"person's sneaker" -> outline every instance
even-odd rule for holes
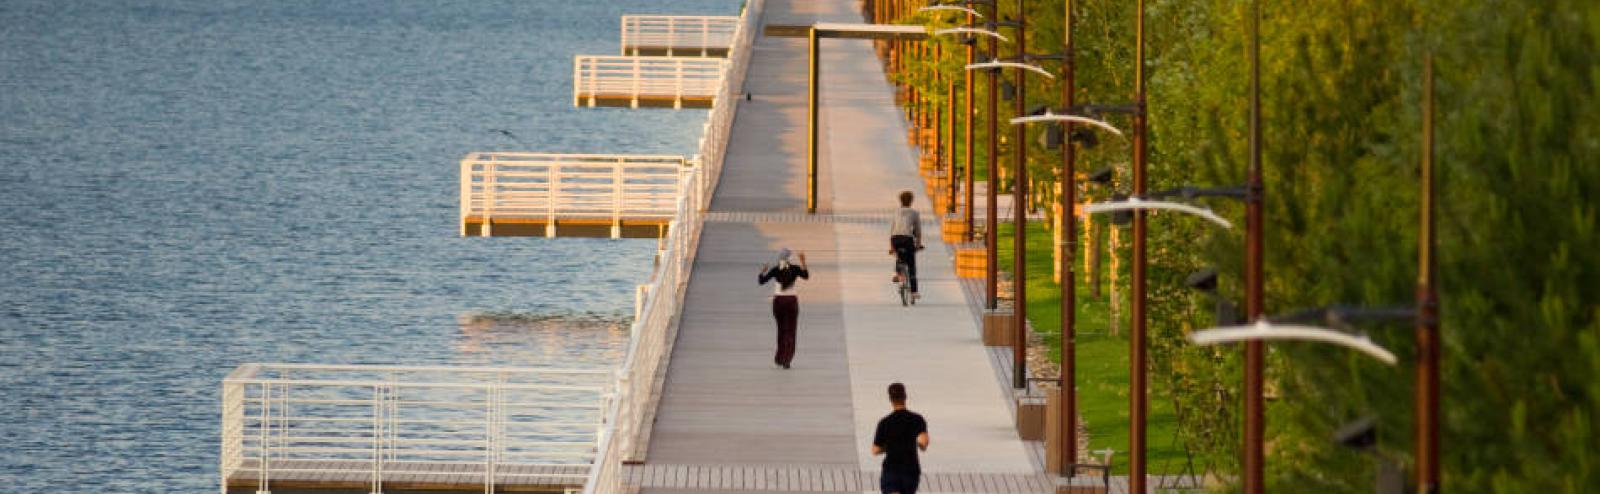
[[[920,300],[921,297],[919,293],[914,292],[911,294],[912,300]]]
[[[790,365],[788,364],[780,364],[781,367],[786,370],[790,369]]]

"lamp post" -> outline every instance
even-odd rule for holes
[[[990,71],[987,77],[987,128],[988,132],[986,178],[986,211],[985,234],[986,256],[986,307],[991,311],[998,309],[997,273],[997,202],[996,187],[998,180],[997,160],[998,156],[998,72]],[[991,32],[997,29],[999,24],[998,4],[996,0],[989,0],[990,12],[992,18],[989,22]],[[998,57],[998,44],[995,37],[988,37],[988,54],[992,57]]]
[[[1419,255],[1419,270],[1417,294],[1418,315],[1416,323],[1417,359],[1415,393],[1417,468],[1416,476],[1417,492],[1421,494],[1435,494],[1440,491],[1439,452],[1440,439],[1438,418],[1440,402],[1439,361],[1441,344],[1439,334],[1439,299],[1437,289],[1437,269],[1435,217],[1436,183],[1434,175],[1434,72],[1432,56],[1430,52],[1425,58],[1424,77],[1423,130]]]
[[[1075,476],[1075,469],[1071,468],[1077,457],[1075,367],[1075,316],[1076,276],[1073,270],[1076,251],[1076,180],[1074,166],[1075,152],[1071,138],[1074,123],[1069,121],[1062,124],[1062,157],[1058,173],[1062,186],[1057,198],[1062,217],[1061,236],[1064,241],[1059,259],[1061,276],[1061,333],[1059,343],[1061,359],[1058,388],[1061,394],[1060,440],[1063,452],[1061,470],[1068,478]],[[1072,38],[1073,16],[1071,0],[1065,0],[1063,4],[1063,27],[1061,103],[1064,108],[1070,108],[1074,105],[1075,73]]]
[[[964,134],[964,189],[965,197],[963,214],[965,223],[964,240],[971,243],[974,239],[974,175],[973,164],[975,152],[973,147],[974,135],[973,131],[974,105],[973,94],[974,88],[972,72],[963,70],[964,82],[963,86],[965,113],[963,130]],[[965,64],[972,64],[974,60],[976,39],[971,39],[966,45],[965,53],[966,57]],[[977,13],[968,8],[967,22],[969,26],[974,24]]]
[[[1245,267],[1246,301],[1246,317],[1259,322],[1265,315],[1263,284],[1263,258],[1264,236],[1262,166],[1261,159],[1261,123],[1259,51],[1260,45],[1260,0],[1252,0],[1249,25],[1251,47],[1249,53],[1249,166],[1245,197],[1246,207],[1246,258]],[[1262,342],[1252,340],[1245,343],[1245,419],[1243,463],[1243,481],[1245,494],[1260,494],[1264,492],[1264,436],[1265,432],[1264,399],[1264,370],[1265,354]]]
[[[1146,362],[1146,213],[1136,210],[1133,217],[1131,330],[1130,335],[1130,458],[1129,482],[1130,492],[1146,493],[1146,421],[1147,409]],[[1136,108],[1133,119],[1133,137],[1132,190],[1135,197],[1145,192],[1147,179],[1146,174],[1147,115],[1144,73],[1144,0],[1138,0],[1136,4],[1135,99]]]
[[[1013,176],[1013,274],[1013,384],[1014,389],[1024,389],[1027,383],[1026,368],[1027,338],[1026,319],[1026,249],[1025,240],[1028,199],[1026,127],[1019,125],[1015,127],[1015,170]],[[1018,0],[1016,47],[1019,60],[1025,60],[1027,55],[1026,40],[1026,0]],[[1016,89],[1013,101],[1015,112],[1019,116],[1025,114],[1026,70],[1016,70]]]

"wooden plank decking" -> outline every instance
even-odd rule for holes
[[[876,491],[879,475],[877,470],[831,465],[771,465],[749,464],[732,465],[650,464],[629,469],[628,482],[653,492],[747,491],[752,492],[852,492]],[[1051,492],[1054,481],[1043,475],[970,472],[925,473],[918,492],[985,493],[1001,494]]]

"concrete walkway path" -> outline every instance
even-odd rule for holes
[[[869,41],[823,40],[821,212],[815,217],[805,216],[805,40],[762,38],[757,41],[745,87],[754,97],[739,108],[724,171],[701,242],[646,461],[647,465],[768,465],[875,470],[880,460],[868,452],[876,421],[890,410],[884,390],[891,381],[907,383],[911,408],[929,419],[933,445],[923,457],[924,472],[1035,473],[1039,469],[1012,426],[1009,390],[999,384],[937,228],[919,180],[901,116]],[[798,350],[793,369],[783,371],[772,364],[775,334],[769,299],[772,288],[756,286],[757,271],[782,246],[807,253],[812,277],[801,282]],[[919,257],[923,301],[914,308],[901,308],[890,283],[892,260],[887,251],[887,220],[899,190],[914,190],[925,220],[924,237],[929,247]],[[768,0],[766,23],[861,22],[852,0]]]

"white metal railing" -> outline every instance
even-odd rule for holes
[[[632,324],[629,350],[619,373],[616,398],[608,411],[607,428],[602,431],[598,456],[584,488],[584,494],[616,494],[625,492],[621,462],[639,446],[643,425],[649,422],[649,399],[658,392],[657,376],[668,353],[668,333],[678,319],[706,211],[720,175],[739,99],[732,96],[740,94],[765,0],[750,0],[741,15],[735,37],[727,58],[729,65],[707,118],[694,160],[698,165],[679,182],[682,190],[673,221],[658,257],[659,261],[648,284],[641,287],[642,295],[638,315]]]
[[[628,100],[631,106],[637,108],[641,101],[672,102],[674,108],[681,108],[685,101],[701,101],[710,99],[716,95],[729,60],[720,58],[577,55],[574,59],[573,90],[574,106],[596,106],[600,100]]]
[[[590,466],[597,458],[599,438],[608,426],[616,374],[610,370],[287,364],[243,364],[222,380],[221,473],[223,494],[236,474],[250,474],[261,492],[269,491],[274,479],[307,481],[323,475],[357,475],[371,480],[371,492],[381,492],[387,477],[429,478],[452,483],[467,471],[479,475],[487,494],[498,483],[530,483],[548,485],[576,485],[585,480],[585,474],[533,472],[555,466]]]
[[[612,223],[612,237],[619,236],[623,220],[658,220],[664,222],[674,217],[676,200],[681,194],[679,179],[693,164],[681,156],[659,155],[611,155],[499,152],[479,152],[466,155],[460,162],[460,205],[461,235],[466,236],[469,217],[481,221],[481,236],[491,236],[491,219],[532,219],[545,221],[547,236],[554,236],[557,220],[602,220]]]
[[[677,56],[697,54],[701,57],[725,54],[731,48],[737,34],[740,17],[732,16],[623,15],[621,22],[621,54],[637,56],[643,51],[648,53],[663,52],[668,56]]]

